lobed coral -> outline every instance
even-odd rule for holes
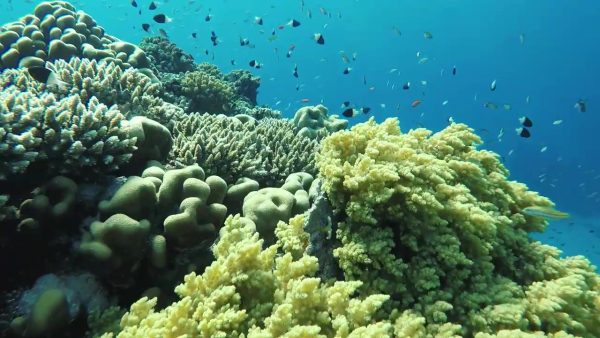
[[[320,105],[302,107],[294,113],[293,123],[296,127],[298,134],[315,139],[320,139],[337,131],[346,129],[348,125],[348,121],[344,119],[340,119],[337,115],[329,115],[326,106]]]
[[[173,134],[175,142],[170,162],[175,166],[188,165],[192,163],[198,163],[210,174],[220,176],[229,182],[233,182],[242,177],[248,177],[268,186],[279,186],[289,174],[296,172],[306,172],[314,175],[314,155],[318,146],[317,142],[308,138],[295,135],[293,124],[283,120],[267,119],[257,121],[251,120],[245,123],[234,117],[218,116],[197,113],[188,115],[177,122]]]
[[[0,37],[0,69],[22,67],[43,66],[45,62],[59,59],[68,60],[73,57],[81,57],[98,60],[104,59],[113,61],[124,67],[148,68],[149,61],[144,52],[135,45],[122,41],[105,33],[104,29],[96,23],[92,17],[82,11],[77,11],[73,5],[63,1],[52,1],[50,2],[43,2],[36,6],[33,14],[26,15],[18,21],[4,25]]]
[[[560,259],[558,250],[532,241],[528,236],[529,231],[544,231],[545,221],[522,213],[527,206],[551,206],[551,201],[527,189],[525,185],[507,180],[508,173],[494,153],[475,149],[480,140],[466,125],[454,124],[435,134],[423,129],[412,130],[405,134],[400,132],[397,120],[389,119],[378,126],[372,119],[347,131],[337,132],[324,140],[316,162],[326,190],[333,204],[347,219],[339,224],[336,234],[343,245],[333,251],[347,279],[364,281],[361,294],[382,293],[391,295],[390,308],[413,312],[409,315],[421,323],[418,338],[449,329],[455,335],[467,336],[491,334],[503,330],[519,330],[559,336],[562,331],[578,336],[589,337],[600,335],[600,277],[584,257]]]
[[[259,337],[384,337],[391,333],[392,325],[385,321],[378,321],[374,314],[389,297],[384,295],[372,295],[362,300],[352,296],[361,282],[337,282],[333,284],[325,284],[318,278],[313,277],[318,267],[316,258],[306,255],[295,259],[290,251],[278,256],[276,244],[262,250],[263,243],[256,232],[254,222],[238,216],[228,218],[220,232],[220,240],[212,249],[216,259],[200,276],[193,273],[186,276],[183,283],[175,288],[180,300],[159,311],[155,311],[156,299],[142,298],[132,305],[130,311],[124,315],[121,321],[122,330],[117,337],[221,337],[236,336]]]

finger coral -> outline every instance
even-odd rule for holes
[[[402,311],[409,310],[422,321],[423,332],[438,333],[458,325],[459,330],[451,329],[456,335],[471,336],[477,333],[492,333],[502,330],[518,330],[554,335],[562,331],[585,337],[600,336],[600,278],[587,260],[581,257],[560,259],[558,250],[543,246],[527,237],[529,232],[544,230],[545,222],[542,218],[529,216],[522,211],[529,206],[551,207],[552,203],[548,199],[528,190],[526,185],[507,180],[508,172],[493,152],[475,149],[481,141],[465,124],[452,124],[436,134],[421,128],[402,134],[396,119],[388,119],[380,125],[371,120],[346,131],[335,133],[324,140],[317,161],[324,188],[336,209],[345,216],[336,233],[342,245],[334,251],[347,280],[363,281],[362,294],[382,293],[390,295],[392,307]]]

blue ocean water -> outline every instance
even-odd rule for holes
[[[485,141],[483,147],[497,152],[511,172],[511,178],[520,181],[554,201],[558,209],[572,214],[569,220],[552,223],[541,238],[563,249],[567,255],[586,254],[596,265],[600,264],[600,249],[597,245],[600,235],[600,150],[596,141],[600,120],[598,109],[599,96],[600,52],[596,37],[600,34],[600,3],[591,1],[476,1],[472,0],[392,1],[307,0],[277,1],[212,0],[206,1],[155,1],[159,8],[151,13],[147,8],[149,1],[137,0],[139,7],[135,9],[128,0],[81,1],[70,1],[94,17],[110,34],[134,43],[162,28],[173,42],[194,56],[197,62],[210,61],[226,72],[238,68],[250,69],[248,62],[256,59],[264,67],[251,70],[262,78],[258,102],[280,110],[289,118],[300,106],[322,102],[333,112],[341,112],[340,106],[343,101],[371,108],[371,114],[354,117],[351,123],[363,122],[371,115],[380,121],[388,117],[398,117],[404,130],[421,126],[437,131],[447,125],[449,118],[469,124]],[[7,1],[0,3],[0,21],[6,23],[32,11],[36,2]],[[519,137],[515,131],[523,115],[533,120],[530,139]],[[151,20],[155,13],[165,13],[173,21],[160,25]],[[581,112],[573,106],[580,98],[587,102],[587,112]],[[300,27],[278,29],[292,19],[300,21]],[[323,33],[325,45],[315,44],[314,33]],[[248,38],[254,47],[240,46],[239,38]],[[210,40],[212,30],[218,36],[219,44],[214,47]],[[151,23],[151,33],[143,32],[142,23]],[[497,110],[484,107],[486,102],[498,105]],[[295,64],[298,69],[298,80],[291,75]],[[263,26],[255,24],[255,15],[263,19]],[[413,109],[410,104],[418,98],[422,103]],[[489,86],[494,79],[498,88],[492,92]],[[293,44],[294,48],[290,59],[285,55]],[[401,89],[406,82],[411,82],[410,90]],[[424,37],[425,31],[432,34],[431,40]],[[342,55],[349,57],[349,63],[344,62]],[[346,76],[342,70],[352,68]]]

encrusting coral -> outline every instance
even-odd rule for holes
[[[352,296],[362,282],[336,282],[330,285],[313,276],[318,268],[317,258],[306,255],[294,259],[295,249],[278,256],[278,245],[272,245],[264,249],[253,222],[245,218],[236,216],[228,218],[220,232],[220,240],[212,249],[216,259],[200,276],[193,273],[186,276],[184,282],[175,288],[180,300],[159,311],[155,311],[156,299],[142,298],[132,305],[130,311],[124,315],[121,321],[122,330],[116,337],[227,337],[231,336],[262,337],[385,337],[391,332],[392,326],[388,322],[375,320],[375,313],[389,297],[384,295],[372,295],[362,300]]]
[[[422,319],[423,332],[434,333],[447,330],[450,323],[455,335],[471,336],[477,333],[494,333],[500,330],[542,331],[546,334],[559,334],[561,330],[582,337],[600,336],[600,277],[586,259],[581,256],[559,259],[559,250],[530,240],[528,232],[544,230],[545,222],[542,218],[530,217],[520,211],[529,206],[550,206],[551,202],[519,183],[507,180],[508,173],[494,153],[475,148],[482,141],[464,124],[453,124],[433,135],[425,129],[412,130],[405,134],[400,132],[397,120],[389,119],[379,125],[372,120],[326,138],[316,161],[327,193],[332,203],[346,218],[336,232],[343,245],[334,251],[347,280],[363,280],[362,294],[383,293],[392,296],[389,305],[402,310],[413,311],[411,316]]]
[[[314,160],[314,154],[318,147],[318,142],[309,138],[296,135],[292,124],[284,120],[268,119],[256,121],[252,119],[245,123],[236,117],[218,116],[207,114],[190,114],[177,121],[173,135],[175,141],[170,161],[176,167],[197,163],[203,167],[208,174],[220,176],[228,182],[233,182],[242,177],[251,178],[266,186],[278,186],[293,172],[305,172],[315,175]]]
[[[45,61],[50,61],[60,59],[67,60],[73,57],[81,57],[98,60],[112,60],[124,68],[133,67],[146,69],[149,65],[149,61],[142,49],[132,44],[122,41],[105,33],[104,29],[96,24],[94,19],[82,11],[77,11],[73,5],[63,1],[53,1],[49,2],[43,2],[36,6],[33,14],[26,15],[18,21],[3,26],[4,30],[0,34],[0,69],[22,67],[43,66]]]

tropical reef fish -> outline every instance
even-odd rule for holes
[[[484,107],[490,109],[496,109],[498,108],[497,104],[496,104],[492,102],[488,101],[484,103]]]
[[[318,43],[316,44],[324,45],[325,41],[323,35],[320,33],[315,33],[313,39]]]
[[[434,38],[433,37],[432,33],[427,31],[423,33],[424,38],[429,40],[430,39]]]
[[[291,20],[286,24],[292,27],[297,27],[301,25],[301,23],[297,20],[293,19]]]
[[[495,78],[490,85],[490,89],[491,91],[495,91],[496,89],[496,83],[497,85]]]
[[[343,74],[346,75],[347,75],[351,72],[352,68],[348,67],[347,67],[343,70]]]
[[[579,110],[581,112],[586,112],[587,105],[585,100],[581,99],[579,99],[574,106],[574,108]]]
[[[263,25],[263,21],[262,17],[256,16],[255,15],[254,22],[259,25]]]
[[[249,61],[249,66],[254,68],[259,69],[262,67],[262,63],[261,65],[258,61],[253,59],[254,60]]]
[[[167,23],[172,21],[173,20],[164,14],[158,14],[153,17],[153,20],[158,23]]]
[[[516,131],[518,135],[524,138],[529,138],[531,135],[528,129],[524,127],[520,127],[522,128],[517,128]]]
[[[152,1],[149,5],[149,10],[155,10],[157,7],[154,1]]]
[[[561,120],[555,120],[554,122],[553,120],[553,125],[558,125],[562,124],[563,121]]]
[[[130,2],[132,3],[131,4],[132,6],[137,8],[138,6],[137,2],[134,0]]]
[[[412,108],[416,108],[417,106],[421,104],[422,101],[419,99],[415,99],[417,100],[412,101],[411,106]]]
[[[146,32],[149,32],[150,25],[147,23],[143,23],[142,25],[142,29]]]
[[[550,207],[536,206],[530,206],[523,209],[522,210],[523,213],[529,216],[542,218],[550,220],[556,220],[565,219],[571,216],[568,213],[562,212]]]
[[[56,87],[60,89],[66,89],[67,85],[64,81],[60,80],[55,73],[51,70],[45,67],[38,66],[34,66],[27,69],[27,70],[31,77],[37,81],[45,84],[49,87]]]
[[[533,124],[532,120],[525,116],[524,116],[520,118],[519,117],[519,122],[525,127],[532,127],[533,125]]]
[[[293,71],[293,73],[292,73],[295,78],[298,78],[298,70],[297,65],[295,65]]]
[[[453,66],[452,73],[452,75],[456,75],[457,71],[457,70],[456,66]]]
[[[410,82],[406,82],[403,86],[403,89],[406,90],[410,89]]]

